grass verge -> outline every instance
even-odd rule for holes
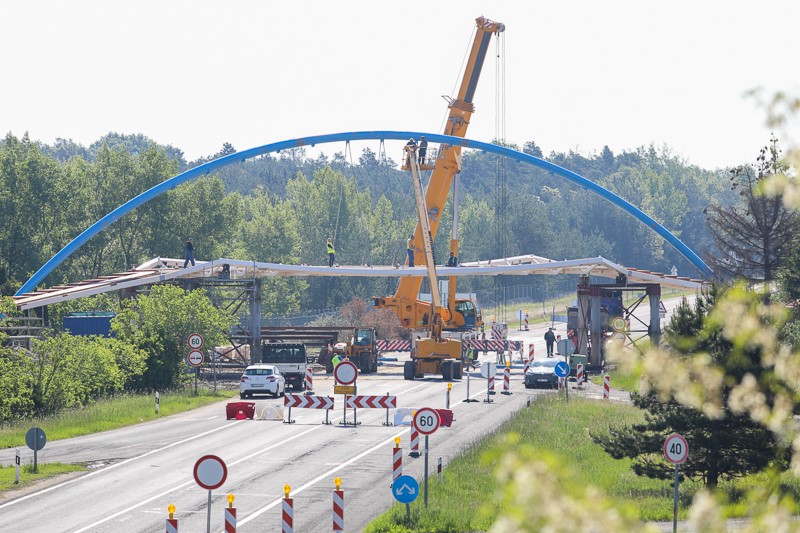
[[[43,428],[49,441],[85,435],[127,426],[193,409],[237,395],[237,390],[223,390],[213,391],[206,389],[199,389],[196,397],[193,391],[181,391],[160,393],[160,415],[155,414],[154,395],[125,395],[98,401],[84,408],[67,411],[53,417],[17,422],[13,424],[0,427],[0,448],[25,446],[25,433],[32,427],[37,426]]]
[[[29,486],[42,480],[62,474],[72,472],[84,471],[86,469],[83,465],[77,464],[48,463],[38,465],[38,472],[34,473],[32,464],[21,465],[20,484],[15,484],[16,475],[15,466],[6,467],[0,466],[0,493]]]
[[[398,504],[369,524],[365,531],[372,533],[382,532],[401,533],[416,531],[435,532],[488,531],[500,514],[507,510],[512,511],[513,501],[503,501],[503,488],[496,478],[497,466],[506,454],[512,453],[520,457],[543,459],[557,467],[552,469],[560,487],[567,493],[580,493],[589,485],[599,488],[623,515],[646,521],[672,521],[672,480],[657,480],[636,476],[630,468],[631,461],[627,459],[614,460],[590,439],[589,432],[604,433],[610,425],[632,424],[644,420],[643,412],[630,405],[594,401],[580,398],[572,399],[567,403],[553,395],[538,398],[529,409],[524,409],[495,432],[487,436],[445,467],[442,484],[429,480],[429,507],[424,509],[421,497],[411,504],[411,520],[407,521],[405,506]],[[728,502],[726,510],[730,517],[743,516],[745,509],[745,489],[764,485],[771,476],[763,473],[719,484],[723,497]],[[683,519],[696,492],[702,487],[702,483],[684,479],[679,486],[679,518]],[[785,473],[777,478],[787,493],[800,494],[800,482]]]
[[[624,390],[630,392],[640,392],[640,377],[612,370],[608,372],[612,389]],[[596,374],[589,377],[591,383],[593,383],[599,386],[603,386],[603,375]]]

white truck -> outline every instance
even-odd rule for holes
[[[293,343],[262,343],[261,363],[267,364],[276,366],[286,380],[286,385],[291,386],[293,390],[305,390],[305,377],[308,363],[305,344]]]

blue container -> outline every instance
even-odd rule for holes
[[[111,330],[110,321],[116,314],[109,312],[98,312],[92,313],[90,312],[71,313],[63,318],[63,329],[74,335],[90,336],[92,335],[108,337],[114,336]]]

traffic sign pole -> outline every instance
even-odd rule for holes
[[[677,520],[678,498],[679,469],[679,465],[676,462],[674,472],[674,484],[673,507],[673,533],[677,533]]]
[[[674,480],[673,507],[673,533],[677,532],[678,487],[679,479],[679,465],[687,459],[688,455],[688,444],[685,438],[679,434],[671,434],[666,439],[664,443],[663,450],[664,455],[667,460],[675,465]]]
[[[21,461],[20,452],[18,448],[16,450],[15,461],[16,475],[15,480],[15,484],[19,484],[20,482],[20,467]]]
[[[429,437],[426,433],[425,437],[424,454],[425,458],[424,463],[424,505],[427,509],[428,501],[428,467],[429,445]]]

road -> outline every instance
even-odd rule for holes
[[[192,475],[194,463],[202,456],[215,453],[227,463],[228,478],[221,488],[212,492],[212,531],[223,531],[223,511],[228,493],[234,493],[240,532],[280,530],[280,505],[285,483],[292,487],[296,531],[330,531],[333,479],[340,476],[345,494],[345,526],[348,531],[358,531],[394,502],[390,492],[392,448],[397,435],[404,450],[403,473],[422,478],[424,458],[409,458],[409,427],[384,426],[386,410],[358,410],[358,427],[342,426],[341,397],[337,397],[337,409],[330,414],[331,425],[323,425],[324,411],[292,409],[295,424],[260,420],[225,420],[225,402],[134,426],[77,438],[49,442],[38,458],[40,462],[86,463],[92,468],[88,473],[60,479],[47,485],[5,494],[0,502],[0,532],[149,532],[163,530],[168,504],[175,504],[181,531],[205,531],[208,493],[196,484]],[[513,369],[510,395],[501,395],[502,380],[491,403],[486,403],[486,382],[472,373],[469,394],[479,402],[465,404],[467,381],[454,382],[450,400],[455,420],[451,428],[442,428],[430,438],[430,468],[435,471],[436,458],[442,457],[445,464],[490,432],[525,405],[529,394],[553,394],[549,391],[526,391],[522,385],[520,367]],[[382,366],[377,374],[358,377],[358,394],[397,395],[399,407],[445,407],[446,384],[434,377],[413,381],[402,380],[402,362]],[[525,332],[509,331],[510,338],[535,343],[537,356],[544,355],[544,324]],[[316,375],[314,385],[316,394],[332,394],[333,377]],[[0,451],[0,464],[13,465],[14,449]],[[282,404],[282,400],[258,399],[258,407]],[[32,462],[32,452],[24,447],[23,462]],[[583,393],[600,398],[598,387]],[[624,399],[625,395],[616,390],[611,399]]]

